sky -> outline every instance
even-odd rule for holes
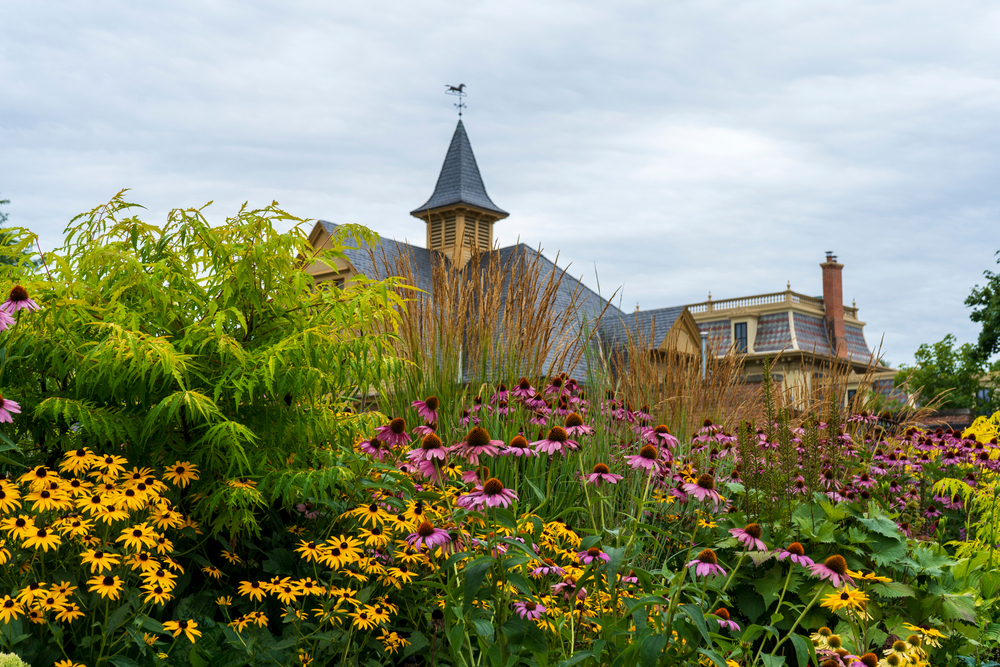
[[[820,295],[823,252],[832,249],[844,266],[844,302],[856,300],[868,342],[892,364],[911,363],[917,347],[955,333],[960,342],[975,341],[978,331],[963,300],[995,265],[1000,244],[1000,5],[988,2],[867,1],[529,2],[305,2],[206,1],[161,3],[5,1],[0,8],[0,198],[10,199],[8,223],[36,231],[45,250],[57,247],[72,216],[105,202],[124,187],[149,223],[163,223],[170,209],[213,203],[208,218],[221,222],[244,202],[260,207],[275,200],[297,217],[366,224],[385,236],[424,244],[424,224],[407,214],[430,197],[457,119],[444,84],[467,84],[465,122],[489,195],[510,217],[496,224],[496,241],[538,246],[586,284],[633,310],[785,290]]]

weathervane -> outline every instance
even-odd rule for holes
[[[463,99],[468,94],[464,92],[465,84],[463,83],[457,86],[446,85],[446,94],[447,94],[459,97],[459,102],[453,104],[458,111],[459,118],[461,119],[462,115],[462,111],[466,106]]]

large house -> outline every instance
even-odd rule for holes
[[[673,349],[683,353],[699,355],[706,341],[708,354],[725,355],[734,347],[745,356],[745,382],[760,382],[764,357],[779,358],[774,370],[776,379],[808,390],[821,371],[815,370],[836,358],[849,365],[853,374],[847,390],[851,395],[874,360],[863,335],[864,323],[857,318],[857,307],[844,308],[841,285],[842,267],[830,253],[822,265],[823,297],[812,297],[788,291],[626,313],[567,274],[561,283],[559,299],[573,304],[578,323],[600,321],[594,342],[604,349],[623,344],[629,335],[647,340],[651,334],[653,350]],[[488,196],[462,120],[458,121],[432,196],[409,214],[425,224],[425,246],[383,238],[375,254],[368,248],[348,248],[345,260],[337,260],[335,267],[317,262],[307,268],[317,281],[329,281],[342,285],[358,274],[378,279],[385,270],[373,255],[393,260],[405,253],[419,288],[431,292],[434,261],[437,257],[453,269],[472,274],[474,258],[485,264],[496,253],[502,262],[514,257],[528,257],[541,263],[547,272],[561,271],[555,264],[525,244],[496,248],[495,224],[510,216]],[[320,219],[310,234],[311,244],[322,249],[337,225]],[[877,387],[884,393],[890,392],[895,371],[878,367]],[[585,368],[566,369],[578,377],[585,376]]]

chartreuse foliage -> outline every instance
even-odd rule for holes
[[[219,226],[210,225],[203,209],[173,210],[162,227],[142,221],[120,192],[107,204],[75,218],[66,231],[65,245],[46,256],[40,271],[23,261],[12,278],[24,284],[43,310],[23,318],[8,333],[6,362],[0,386],[25,409],[15,428],[51,465],[65,450],[85,446],[101,451],[122,450],[135,465],[154,466],[190,461],[200,466],[201,480],[192,488],[207,499],[198,505],[216,530],[258,530],[254,510],[268,499],[267,484],[252,498],[238,497],[240,486],[215,482],[243,478],[280,481],[285,471],[301,484],[333,479],[331,471],[310,471],[317,452],[351,445],[371,420],[348,409],[354,397],[367,393],[397,371],[399,363],[390,350],[399,299],[397,281],[353,280],[347,288],[317,289],[305,268],[309,257],[333,265],[348,238],[373,243],[373,232],[351,224],[337,229],[330,248],[319,252],[309,246],[300,220],[273,205],[251,211],[245,206]],[[295,496],[295,489],[284,483],[283,494]]]

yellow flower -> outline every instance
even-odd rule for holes
[[[223,573],[217,567],[206,566],[201,568],[204,573],[209,576],[217,580],[221,579]]]
[[[894,581],[890,578],[877,575],[873,572],[865,573],[858,571],[857,572],[848,570],[847,573],[852,578],[875,582],[888,583]]]
[[[157,570],[151,570],[143,573],[142,577],[148,585],[159,585],[168,591],[174,589],[176,576],[162,568]]]
[[[56,620],[64,622],[71,622],[76,620],[85,616],[85,613],[74,603],[69,604],[57,613]]]
[[[360,506],[348,513],[361,521],[363,525],[371,524],[374,527],[386,523],[389,516],[388,513],[375,503]]]
[[[13,599],[8,595],[3,598],[0,602],[0,622],[7,623],[12,620],[16,620],[24,611],[23,606],[17,601]]]
[[[371,613],[364,609],[361,609],[349,614],[349,615],[353,620],[354,629],[367,630],[375,627],[376,623],[372,617]]]
[[[158,584],[145,584],[142,588],[148,593],[144,598],[144,602],[152,602],[156,604],[164,604],[172,599],[172,595],[162,586]]]
[[[156,533],[144,522],[134,526],[123,529],[120,536],[116,540],[116,542],[124,542],[126,548],[131,548],[137,551],[142,550],[147,547],[156,547]]]
[[[27,604],[44,597],[48,594],[43,583],[32,583],[20,590],[16,598],[20,603]]]
[[[308,541],[302,540],[295,551],[301,554],[301,557],[310,562],[322,562],[325,550],[322,544],[318,544],[314,541]]]
[[[87,667],[82,663],[73,662],[73,661],[69,659],[64,659],[54,663],[54,667]]]
[[[183,620],[179,621],[167,621],[163,623],[164,629],[172,633],[176,639],[181,633],[185,634],[192,643],[196,643],[196,637],[200,637],[201,633],[197,628],[197,623],[192,620]]]
[[[703,520],[705,519],[699,519],[698,524],[699,528],[713,529],[717,527],[717,523],[713,521]]]
[[[83,564],[89,564],[91,568],[91,572],[102,572],[106,569],[111,570],[112,566],[117,566],[120,562],[120,556],[100,550],[89,549],[80,554]]]
[[[221,596],[216,599],[216,604],[219,606],[232,606],[232,596]]]
[[[245,628],[251,621],[248,617],[244,616],[233,620],[227,625],[238,633],[242,632]]]
[[[122,592],[123,583],[118,576],[103,575],[105,576],[98,575],[87,581],[89,591],[99,593],[101,597],[105,597],[116,600]]]
[[[265,594],[265,589],[259,582],[242,581],[238,588],[239,595],[250,597],[253,601],[258,601],[262,600]]]
[[[85,519],[78,517],[71,518],[68,517],[58,520],[54,525],[57,530],[64,536],[71,537],[82,537],[88,534],[92,526],[91,522]]]
[[[95,466],[104,471],[105,476],[117,478],[120,474],[125,472],[124,464],[127,464],[127,460],[123,456],[107,455],[96,457]]]
[[[5,513],[20,509],[21,505],[19,501],[20,497],[19,491],[16,486],[0,485],[0,512]]]
[[[36,549],[42,547],[46,553],[50,548],[57,549],[61,543],[61,537],[56,533],[47,531],[45,528],[38,528],[30,536],[24,539],[23,544],[24,547],[30,547]]]
[[[228,562],[232,564],[237,565],[242,563],[242,559],[237,555],[230,552],[226,550],[222,550],[221,554]]]
[[[131,555],[126,558],[126,562],[133,571],[138,570],[146,572],[158,569],[161,567],[158,561],[149,554],[145,552],[141,552],[136,554]]]
[[[153,646],[157,642],[158,638],[156,635],[144,632],[143,637],[144,643],[149,646]]]
[[[199,479],[197,467],[189,462],[176,461],[175,464],[164,473],[163,477],[169,481],[182,488],[188,486],[191,481]]]
[[[864,593],[856,589],[852,590],[845,586],[842,591],[831,593],[824,597],[821,606],[834,611],[847,608],[856,609],[860,611],[864,611],[868,598]]]
[[[51,478],[58,478],[58,475],[50,471],[44,466],[38,466],[19,476],[18,481],[23,484],[28,484],[33,489],[39,489],[44,487]]]
[[[294,602],[301,593],[298,588],[298,586],[290,581],[290,578],[286,577],[279,583],[272,587],[272,593],[276,595],[283,604],[290,604]]]
[[[33,517],[25,515],[20,515],[17,517],[10,517],[0,522],[0,530],[6,531],[10,537],[20,539],[25,539],[35,532],[36,528]]]

